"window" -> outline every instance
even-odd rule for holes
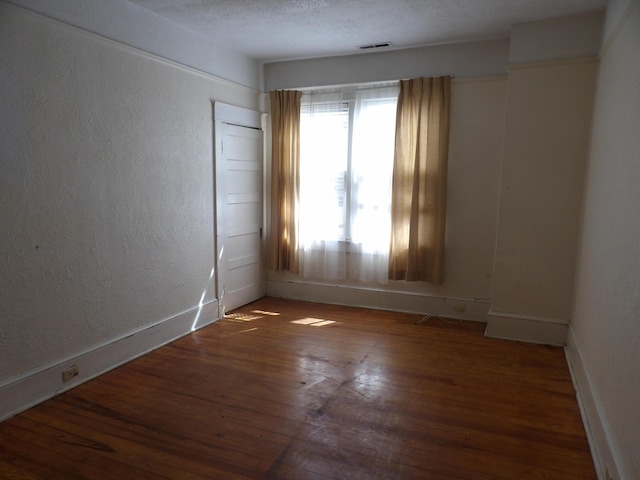
[[[396,86],[361,90],[353,92],[313,93],[303,95],[301,107],[300,216],[300,238],[303,255],[302,267],[304,276],[328,279],[351,279],[386,283],[390,232],[390,195],[394,148],[396,109],[398,90]]]

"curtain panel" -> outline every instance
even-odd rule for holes
[[[299,273],[298,217],[300,182],[300,103],[302,92],[296,91],[280,91],[270,91],[272,143],[271,176],[270,231],[269,254],[269,269],[276,271],[289,271],[295,274]]]
[[[448,155],[451,77],[421,78],[401,81],[396,120],[396,138],[392,185],[391,234],[389,269],[389,278],[393,280],[420,281],[439,284],[443,282],[447,163]]]

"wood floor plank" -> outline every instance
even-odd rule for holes
[[[32,479],[53,478],[145,478],[305,480],[357,479],[592,480],[596,477],[563,349],[484,338],[484,324],[402,313],[291,301],[267,297],[237,310],[216,323],[157,350],[0,424],[0,478]]]

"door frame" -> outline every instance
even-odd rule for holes
[[[224,256],[224,239],[227,233],[226,211],[223,207],[226,194],[226,186],[224,181],[224,171],[221,159],[223,158],[222,142],[226,125],[230,125],[255,129],[264,132],[261,113],[256,111],[221,102],[213,102],[214,169],[214,177],[213,182],[215,190],[214,203],[215,258],[215,274],[216,296],[218,300],[218,318],[222,318],[226,310],[225,293],[224,288],[225,282],[226,268],[222,268]],[[264,278],[264,270],[263,247],[260,256],[260,275]],[[263,212],[261,229],[264,233],[264,191],[262,197]],[[263,155],[262,174],[264,178],[264,157]],[[264,285],[266,280],[260,277],[260,282]]]

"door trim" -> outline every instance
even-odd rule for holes
[[[213,181],[215,190],[214,201],[214,210],[215,214],[214,223],[215,252],[216,256],[215,262],[216,268],[215,274],[216,296],[218,300],[218,312],[219,318],[223,318],[226,310],[225,293],[225,278],[226,270],[221,268],[224,257],[224,239],[227,235],[228,223],[226,219],[226,212],[223,206],[227,191],[224,180],[224,170],[221,160],[223,156],[223,147],[222,140],[227,126],[243,127],[263,131],[262,124],[262,116],[260,112],[220,102],[213,102],[214,166],[214,177]],[[262,259],[260,257],[260,275],[263,275],[264,267]],[[266,292],[266,279],[260,279],[264,286]],[[264,215],[262,219],[261,232],[264,227]],[[264,206],[264,192],[261,200]],[[264,164],[262,170],[264,176]]]
[[[261,113],[249,109],[219,102],[214,102],[214,122],[219,122],[234,125],[257,129],[262,129],[261,120]]]

